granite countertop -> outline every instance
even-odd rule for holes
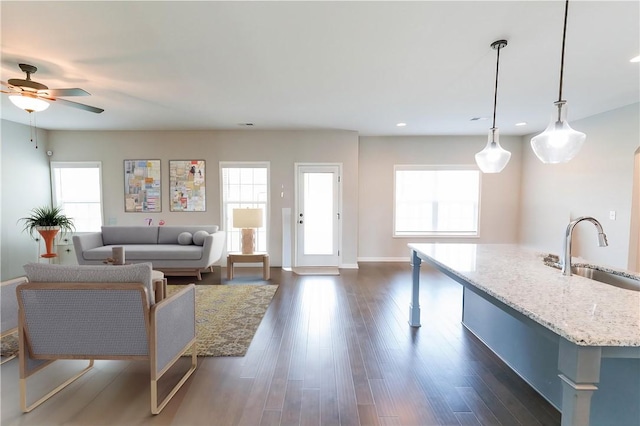
[[[545,258],[549,253],[542,253],[516,245],[504,244],[438,244],[409,244],[410,248],[479,289],[483,291],[566,339],[578,345],[589,346],[640,347],[640,292],[620,288],[578,276],[563,276],[558,269],[545,265]],[[626,276],[640,279],[640,274],[603,267],[598,267],[603,270],[621,272]]]

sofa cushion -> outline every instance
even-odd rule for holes
[[[158,244],[158,226],[102,226],[102,238],[104,245],[144,244]],[[173,241],[177,244],[177,239]]]
[[[209,233],[203,230],[199,231],[197,231],[193,236],[193,242],[194,244],[199,246],[203,246],[205,241],[206,237],[210,235]]]
[[[181,232],[188,232],[194,234],[198,231],[203,230],[209,233],[214,233],[220,228],[216,225],[186,225],[182,226],[178,225],[166,225],[158,227],[158,237],[157,242],[160,244],[178,244],[178,237]],[[109,244],[118,244],[117,242]]]
[[[188,245],[192,244],[192,239],[193,237],[191,233],[187,232],[183,232],[178,235],[178,243],[181,245]]]
[[[60,265],[50,264],[28,263],[23,267],[30,282],[76,282],[91,283],[102,282],[136,282],[144,284],[147,289],[148,298],[150,305],[155,304],[155,297],[152,284],[152,263],[141,263],[130,265],[113,266],[111,265]]]
[[[202,258],[203,252],[203,247],[192,245],[166,244],[137,244],[135,245],[124,245],[127,262],[152,262],[158,260],[198,260]],[[85,259],[92,261],[103,261],[111,256],[112,246],[104,246],[85,251],[83,255]]]

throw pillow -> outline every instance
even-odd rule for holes
[[[178,235],[178,243],[181,245],[188,245],[192,244],[193,238],[192,234],[188,232],[183,232]]]
[[[204,244],[205,238],[210,235],[207,231],[201,230],[202,231],[198,231],[193,234],[193,243],[196,245],[203,246]]]

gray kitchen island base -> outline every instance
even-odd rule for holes
[[[492,273],[483,274],[477,262],[487,259],[480,256],[472,262],[475,271],[459,271],[454,263],[447,264],[446,256],[439,254],[429,244],[412,244],[413,287],[410,314],[410,325],[418,326],[421,319],[414,314],[419,311],[420,262],[426,262],[464,286],[463,299],[463,325],[472,332],[487,346],[549,402],[562,412],[562,426],[640,425],[640,347],[597,345],[580,345],[565,338],[552,329],[554,325],[546,324],[526,309],[518,310],[513,306],[520,297],[514,289],[518,284],[495,290],[485,281]],[[574,319],[567,317],[565,322],[570,322]],[[596,318],[601,322],[607,318]],[[428,321],[428,316],[422,320]]]

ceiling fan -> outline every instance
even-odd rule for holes
[[[1,93],[9,94],[9,98],[13,104],[29,112],[36,112],[45,110],[49,105],[49,101],[54,101],[64,105],[81,109],[95,113],[102,113],[104,109],[99,108],[63,99],[60,97],[77,96],[88,96],[91,94],[80,88],[50,89],[45,85],[30,79],[32,75],[38,70],[35,66],[27,64],[19,64],[20,69],[26,73],[26,79],[9,79],[8,83],[4,82],[0,82],[4,86],[9,90],[0,90]]]

